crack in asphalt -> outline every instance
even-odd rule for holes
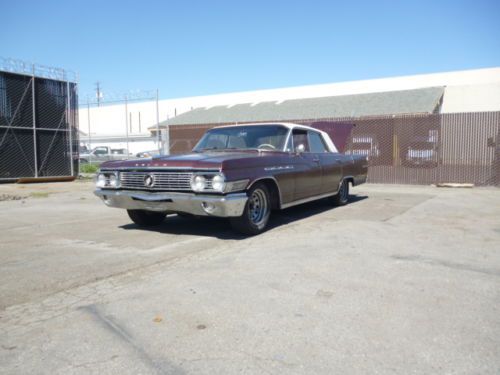
[[[492,269],[486,268],[478,267],[456,262],[446,261],[434,258],[426,257],[418,255],[392,255],[391,258],[393,259],[414,262],[419,262],[431,265],[435,265],[453,269],[474,272],[493,276],[500,277],[500,270],[491,268]]]
[[[85,312],[93,318],[100,326],[133,349],[141,360],[158,374],[184,374],[185,372],[171,363],[162,359],[161,363],[153,358],[127,330],[124,326],[117,321],[113,316],[103,314],[96,305],[88,305],[77,308],[79,310]]]

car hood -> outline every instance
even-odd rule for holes
[[[120,161],[112,161],[101,164],[101,168],[105,168],[109,169],[114,168],[167,168],[206,169],[213,169],[217,170],[226,169],[231,169],[237,165],[241,167],[248,166],[258,166],[266,163],[267,158],[284,154],[281,152],[273,152],[268,151],[262,152],[250,150],[243,152],[231,152],[215,152],[211,151],[178,155],[161,156],[152,158]]]

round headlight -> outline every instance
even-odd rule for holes
[[[200,175],[196,175],[191,181],[191,187],[193,191],[199,192],[204,190],[206,185],[206,181],[205,177]]]
[[[104,174],[98,174],[96,181],[96,186],[99,187],[105,187],[106,183],[106,178]]]
[[[117,179],[115,174],[110,174],[109,177],[109,185],[115,187],[117,184]]]
[[[223,192],[225,188],[225,180],[223,175],[215,175],[212,180],[212,186],[213,190],[220,191],[218,192]]]

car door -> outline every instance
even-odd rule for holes
[[[321,159],[317,153],[312,153],[310,149],[309,138],[306,130],[300,129],[294,129],[292,134],[295,153],[294,159],[295,173],[295,183],[294,200],[299,200],[319,195],[321,191],[322,181],[322,174]],[[297,152],[301,144],[305,149],[301,152]]]
[[[324,194],[336,191],[338,188],[342,175],[342,156],[337,153],[330,152],[325,143],[321,134],[315,131],[308,131],[309,143],[312,155],[314,155],[314,161],[319,159],[322,173],[321,185],[319,194]]]

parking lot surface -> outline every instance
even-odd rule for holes
[[[0,373],[11,374],[325,374],[430,374],[500,374],[500,190],[492,188],[456,189],[406,186],[364,185],[353,189],[350,204],[334,209],[325,200],[273,213],[270,230],[257,237],[245,238],[233,233],[225,220],[169,217],[161,226],[145,230],[131,223],[124,210],[106,208],[92,193],[92,183],[78,182],[24,185],[0,185]]]

